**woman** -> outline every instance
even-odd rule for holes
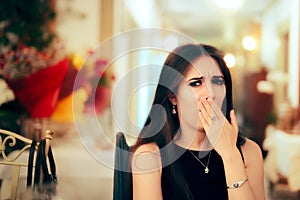
[[[232,85],[230,73],[224,61],[222,52],[212,46],[187,44],[177,48],[168,56],[162,69],[150,114],[142,130],[136,143],[132,148],[133,154],[131,162],[133,189],[133,199],[139,200],[180,199],[238,199],[265,199],[263,181],[263,161],[260,148],[257,144],[239,134],[237,122],[232,103]]]

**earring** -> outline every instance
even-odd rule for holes
[[[172,114],[176,114],[177,112],[175,108],[175,105],[173,105],[172,112]]]

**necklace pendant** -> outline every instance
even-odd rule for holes
[[[205,167],[205,172],[206,174],[210,172],[209,171],[208,167]]]

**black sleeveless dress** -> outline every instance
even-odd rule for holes
[[[195,151],[185,151],[177,160],[162,169],[162,191],[164,200],[182,200],[186,199],[184,193],[185,193],[177,184],[177,182],[174,177],[176,174],[172,176],[170,168],[176,166],[180,168],[182,173],[195,200],[228,200],[228,195],[226,185],[226,181],[224,167],[222,159],[216,151],[212,150],[209,163],[209,173],[205,173],[204,168],[196,159],[191,153],[197,156],[199,152]],[[209,157],[208,153],[206,156],[199,160],[206,165]],[[186,150],[181,147],[177,145],[174,145],[175,150],[181,151]]]

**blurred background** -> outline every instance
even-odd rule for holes
[[[225,59],[232,72],[234,96],[234,103],[241,131],[260,145],[266,164],[266,188],[268,199],[300,199],[300,173],[296,170],[300,165],[300,110],[299,106],[300,96],[299,67],[300,5],[299,0],[185,0],[47,0],[1,1],[0,8],[0,128],[15,131],[27,137],[37,133],[42,137],[44,129],[52,128],[55,132],[54,153],[57,158],[58,176],[62,177],[61,199],[112,199],[112,172],[115,135],[119,130],[127,134],[130,142],[134,140],[147,115],[161,66],[169,50],[186,41],[211,44],[226,52]],[[83,159],[91,164],[83,165]]]

